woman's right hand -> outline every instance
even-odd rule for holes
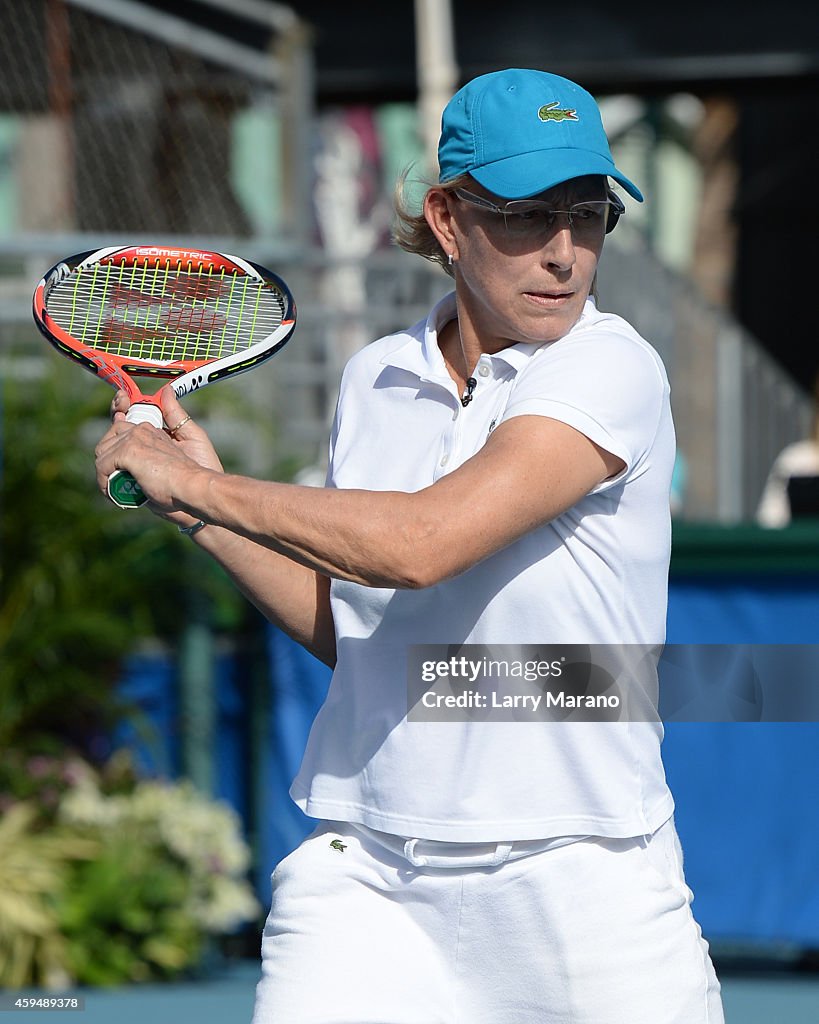
[[[224,472],[220,459],[207,434],[186,412],[179,402],[171,386],[167,385],[160,391],[160,400],[166,432],[179,447],[180,452],[203,467],[219,472]],[[131,404],[127,391],[121,390],[116,393],[111,405],[112,420],[117,419],[120,414],[124,419]]]
[[[177,449],[179,453],[204,468],[217,472],[224,472],[221,461],[205,430],[194,422],[178,401],[171,386],[167,385],[160,392],[160,401],[165,427],[165,432]],[[116,393],[111,405],[112,419],[113,423],[124,421],[131,404],[127,391],[121,390]],[[165,513],[149,503],[151,510],[181,527],[193,525],[197,520],[186,513],[179,511]]]

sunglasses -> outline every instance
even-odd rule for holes
[[[546,202],[534,200],[514,200],[500,206],[485,198],[458,187],[453,193],[459,200],[483,210],[503,217],[507,234],[520,237],[540,237],[547,234],[553,229],[559,215],[566,216],[573,235],[579,238],[596,238],[604,225],[606,233],[610,233],[625,212],[625,207],[621,199],[610,190],[606,200],[592,200],[571,204],[567,210],[552,209]]]

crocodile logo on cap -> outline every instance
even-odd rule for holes
[[[559,122],[568,120],[573,121],[578,121],[576,110],[572,108],[559,108],[558,100],[543,106],[538,110],[538,118],[544,122]]]

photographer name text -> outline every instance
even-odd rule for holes
[[[428,691],[423,694],[421,700],[423,707],[431,709],[449,708],[454,709],[476,709],[493,708],[530,710],[534,713],[540,708],[542,701],[545,708],[596,708],[615,709],[620,707],[620,697],[616,695],[583,695],[569,694],[563,691],[549,692],[542,694],[500,694],[495,691],[485,692],[466,690],[458,694],[446,694]]]

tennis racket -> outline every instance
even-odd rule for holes
[[[56,264],[39,282],[33,297],[33,315],[38,328],[57,350],[118,389],[126,390],[132,402],[126,420],[164,426],[158,395],[144,395],[133,378],[140,377],[171,381],[177,398],[256,367],[279,351],[291,337],[296,321],[295,303],[285,283],[269,270],[235,256],[209,251],[148,246],[108,247],[75,255]],[[109,498],[122,508],[137,508],[147,500],[137,481],[127,472],[117,471],[108,479]]]

